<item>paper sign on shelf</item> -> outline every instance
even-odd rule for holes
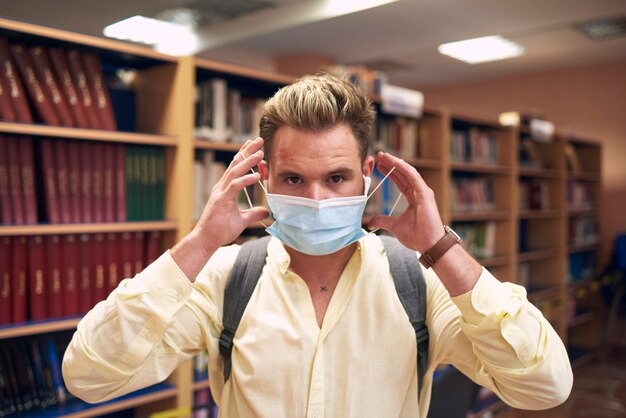
[[[418,118],[422,116],[424,100],[424,96],[422,92],[384,83],[381,87],[381,107],[383,112],[400,116],[405,116]]]

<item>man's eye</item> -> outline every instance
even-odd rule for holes
[[[334,175],[329,178],[330,182],[335,184],[339,183],[343,181],[343,177],[339,175]]]
[[[289,184],[293,185],[301,183],[301,179],[298,177],[295,176],[285,177],[285,182]]]

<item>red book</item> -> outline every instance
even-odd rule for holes
[[[127,193],[126,170],[126,146],[123,144],[114,144],[114,165],[115,187],[114,194],[115,192],[115,220],[119,222],[125,222],[127,219]]]
[[[122,276],[125,278],[131,278],[134,276],[133,271],[133,254],[132,247],[133,245],[131,233],[127,232],[123,232],[120,237],[120,244],[121,256]]]
[[[103,129],[112,130],[116,130],[117,127],[108,90],[105,84],[99,56],[95,53],[84,53],[83,56],[84,65],[89,86],[92,97],[99,116],[100,122]]]
[[[0,134],[0,224],[12,224],[13,217],[9,177],[8,156],[8,139]]]
[[[76,223],[81,222],[81,174],[80,149],[79,142],[68,140],[66,143],[67,153],[68,175],[69,210],[70,214],[71,222]]]
[[[46,295],[48,310],[48,318],[57,318],[63,316],[64,312],[64,308],[62,280],[62,275],[63,271],[61,239],[59,235],[51,235],[46,237],[47,251],[47,270],[46,275],[48,280],[46,288]]]
[[[12,100],[14,110],[18,121],[29,123],[33,123],[33,118],[29,106],[25,91],[17,69],[10,51],[10,47],[6,39],[0,37],[0,77],[3,79]]]
[[[25,222],[24,195],[23,197],[22,179],[20,166],[19,149],[19,145],[16,137],[11,137],[7,136],[4,140],[7,146],[7,158],[8,166],[10,198],[12,203],[13,224],[24,224]]]
[[[132,251],[133,257],[132,261],[133,267],[133,275],[140,273],[143,269],[144,265],[143,266],[145,255],[144,257],[145,239],[145,234],[143,231],[133,232],[132,243]]]
[[[114,173],[115,169],[114,158],[115,148],[118,144],[106,143],[103,146],[103,186],[104,222],[113,222],[116,220],[115,213],[115,178]]]
[[[58,81],[53,72],[51,63],[46,50],[40,46],[30,48],[30,53],[33,65],[38,78],[42,83],[42,87],[48,94],[59,118],[61,126],[73,127],[76,125],[65,96],[62,91]]]
[[[70,73],[71,73],[73,82],[78,94],[79,101],[80,101],[85,112],[90,127],[96,129],[103,129],[98,116],[98,111],[92,97],[89,87],[86,74],[79,51],[71,50],[67,52]]]
[[[52,98],[49,92],[46,88],[42,80],[38,78],[33,64],[31,60],[29,52],[23,44],[11,45],[11,50],[17,66],[24,81],[32,103],[34,103],[36,109],[41,120],[45,123],[56,126],[62,125],[60,119],[52,102]]]
[[[76,235],[70,234],[62,236],[62,252],[63,256],[62,275],[63,280],[62,284],[63,294],[63,315],[68,316],[79,315],[79,280],[80,270],[78,240]]]
[[[161,254],[161,231],[151,231],[146,234],[145,252],[144,266],[147,266],[156,260]]]
[[[92,156],[91,165],[92,170],[93,210],[93,221],[99,223],[104,221],[104,208],[105,204],[104,199],[104,169],[103,154],[104,148],[102,143],[91,143],[92,151]]]
[[[35,166],[33,152],[33,141],[31,137],[25,136],[21,136],[15,138],[19,146],[21,173],[21,177],[22,193],[24,201],[25,215],[25,222],[28,224],[35,224],[38,222],[37,209],[37,196],[35,182]]]
[[[58,139],[54,145],[54,151],[55,157],[54,162],[57,175],[57,186],[58,204],[60,221],[63,223],[71,223],[73,218],[71,209],[70,198],[69,172],[68,155],[68,145],[66,140]]]
[[[105,268],[106,284],[106,290],[107,294],[116,289],[121,278],[122,269],[121,262],[121,256],[120,242],[116,233],[108,233],[106,236],[106,264]]]
[[[8,80],[4,75],[3,71],[0,67],[0,119],[7,121],[17,121],[17,115],[14,108],[10,91],[8,84]]]
[[[13,301],[12,302],[12,323],[18,323],[26,322],[27,317],[27,300],[28,256],[28,241],[26,236],[18,236],[12,238],[13,248],[12,281],[11,284]]]
[[[11,237],[3,236],[5,237],[0,237],[0,324],[7,324],[12,322],[11,311],[12,299],[12,288],[11,277],[12,271],[11,267],[12,255],[12,246]]]
[[[53,68],[60,85],[61,90],[65,97],[76,125],[81,128],[91,128],[84,108],[75,85],[74,84],[69,68],[69,66],[65,52],[63,49],[54,47],[49,49],[49,53],[51,58]]]
[[[59,200],[57,188],[57,169],[55,161],[55,145],[57,145],[53,139],[43,139],[40,141],[41,151],[41,160],[43,192],[44,204],[47,220],[52,223],[61,223],[61,218],[59,207]]]
[[[87,313],[93,306],[93,297],[91,288],[93,280],[93,269],[92,258],[93,254],[91,243],[91,236],[87,234],[81,234],[79,237],[79,245],[78,243],[80,268],[79,283],[79,305],[78,303],[79,313]]]
[[[29,295],[28,299],[29,315],[29,320],[42,320],[48,317],[47,301],[46,294],[48,281],[46,275],[47,271],[46,252],[46,248],[43,236],[37,235],[29,237],[29,258],[28,262],[29,266]]]
[[[80,142],[76,144],[80,152],[80,175],[81,187],[80,192],[81,214],[81,219],[83,223],[90,223],[94,221],[93,212],[93,186],[92,180],[93,176],[92,171],[92,143],[88,142]]]
[[[97,233],[92,236],[92,246],[93,282],[92,290],[93,292],[93,303],[95,304],[105,299],[107,294],[105,285],[106,285],[105,275],[106,255],[105,250],[106,243],[105,238],[105,234]]]

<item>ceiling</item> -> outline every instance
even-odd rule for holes
[[[515,74],[626,58],[626,35],[603,41],[593,41],[574,28],[575,23],[626,14],[626,0],[536,0],[514,1],[490,0],[402,0],[387,3],[356,12],[342,14],[338,11],[329,12],[329,0],[265,0],[274,6],[233,20],[214,23],[200,30],[202,50],[197,55],[271,71],[275,56],[299,53],[321,54],[338,63],[351,64],[382,62],[391,63],[399,69],[388,72],[391,83],[409,87],[420,88],[454,84]],[[0,0],[0,15],[19,20],[99,36],[105,26],[136,14],[155,16],[167,9],[202,4],[205,0],[116,0],[96,1],[74,0]],[[494,34],[499,34],[520,43],[526,50],[525,56],[503,61],[473,65],[467,64],[439,54],[436,47],[441,43]],[[364,5],[365,0],[338,0],[344,5]],[[251,0],[221,0],[232,4]]]

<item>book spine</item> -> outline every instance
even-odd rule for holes
[[[12,290],[12,323],[18,323],[25,322],[27,318],[28,266],[28,239],[24,236],[17,236],[12,239],[13,243],[13,253],[12,276],[11,286]]]
[[[47,217],[47,220],[52,223],[61,223],[61,217],[59,207],[59,199],[57,187],[57,178],[58,174],[55,159],[55,142],[51,139],[43,139],[40,141],[41,151],[41,165],[43,173],[42,181],[44,192],[44,199]]]
[[[161,231],[151,231],[147,233],[145,255],[144,266],[148,266],[153,262],[160,256],[161,252]]]
[[[120,239],[121,262],[122,270],[122,274],[124,278],[133,278],[133,254],[132,247],[133,243],[132,240],[131,233],[127,232],[122,232]]]
[[[18,71],[12,57],[9,44],[5,38],[0,37],[0,76],[4,78],[10,97],[11,97],[17,120],[21,122],[32,123],[33,119],[28,103],[22,81],[18,75]]]
[[[49,318],[55,318],[63,316],[63,303],[62,272],[62,262],[61,239],[59,235],[51,235],[47,237],[47,276],[48,280],[46,292]]]
[[[79,254],[80,268],[79,291],[79,309],[80,313],[86,313],[93,307],[93,295],[91,290],[93,279],[93,264],[92,255],[91,236],[87,234],[81,234],[79,238]]]
[[[8,86],[9,81],[4,74],[4,72],[0,67],[0,119],[12,122],[17,120],[17,115],[15,111],[10,92],[9,85]]]
[[[116,220],[115,211],[115,150],[116,145],[112,143],[107,143],[103,145],[103,191],[104,213],[104,222],[113,222]]]
[[[24,224],[26,220],[25,213],[21,171],[20,169],[19,146],[18,141],[16,137],[6,137],[5,140],[7,144],[7,154],[10,194],[10,199],[12,203],[13,223],[16,224]]]
[[[106,252],[105,244],[106,246],[105,235],[101,233],[97,233],[92,236],[92,242],[93,278],[93,284],[92,288],[93,294],[93,304],[97,303],[105,299],[106,295],[105,267],[106,263]]]
[[[42,320],[48,318],[48,310],[46,298],[46,294],[47,290],[46,269],[47,262],[46,257],[46,250],[43,236],[37,235],[30,237],[29,243],[30,288],[29,297],[29,315],[31,320]]]
[[[64,50],[60,48],[51,48],[49,52],[54,70],[58,80],[74,119],[76,126],[83,128],[90,128],[89,122],[75,86],[69,69],[69,65]]]
[[[114,144],[114,173],[115,177],[114,182],[115,192],[115,220],[119,222],[125,222],[127,219],[127,180],[126,182],[127,175],[126,166],[127,168],[126,159],[126,146],[123,144]]]
[[[79,99],[85,112],[90,127],[96,129],[102,129],[103,127],[100,122],[93,98],[90,92],[86,74],[79,51],[73,50],[69,50],[67,54],[70,72],[72,76],[72,79],[77,90]]]
[[[93,212],[94,221],[99,223],[104,221],[104,212],[105,208],[104,195],[104,163],[102,158],[104,149],[103,144],[97,143],[91,144],[92,154],[92,160],[91,158],[92,168]]]
[[[81,219],[83,223],[90,223],[94,221],[93,212],[93,186],[92,180],[93,176],[92,171],[92,144],[88,142],[81,142],[76,144],[80,149],[80,171],[81,191],[80,195],[81,209]]]
[[[103,129],[112,130],[116,130],[117,127],[108,90],[105,84],[102,70],[102,66],[98,55],[94,53],[85,53],[83,56],[84,66],[86,70],[87,78],[94,103],[97,110],[101,125]]]
[[[13,223],[12,203],[11,198],[9,176],[8,145],[8,141],[5,136],[0,135],[0,224],[8,225]]]
[[[62,241],[63,263],[63,301],[64,315],[69,316],[77,315],[80,313],[79,306],[79,290],[80,270],[78,242],[76,235],[70,234],[63,236]]]
[[[66,148],[67,152],[68,180],[69,205],[70,221],[74,223],[81,223],[81,154],[80,143],[76,141],[69,141],[68,139]]]
[[[3,236],[5,237],[0,237],[0,324],[7,324],[12,322],[11,314],[12,302],[12,291],[11,274],[12,246],[11,237]]]
[[[108,233],[106,236],[106,291],[107,295],[116,288],[119,282],[122,268],[121,263],[121,253],[120,244],[117,233]]]
[[[133,266],[133,274],[138,274],[143,270],[145,257],[144,253],[145,247],[145,233],[142,231],[138,231],[133,234],[133,242],[132,246],[133,252],[133,258],[132,262]]]
[[[57,112],[61,126],[73,127],[76,125],[68,104],[57,80],[53,72],[51,63],[46,50],[40,46],[30,48],[30,53],[35,71],[38,77],[42,82],[42,86],[47,93],[51,100],[52,105]]]
[[[19,71],[25,81],[26,88],[32,101],[33,102],[41,120],[45,123],[55,126],[60,126],[61,122],[54,106],[50,95],[42,81],[38,78],[29,54],[25,46],[21,44],[11,45],[11,50]]]
[[[38,220],[37,211],[37,196],[35,182],[35,167],[33,151],[33,141],[31,137],[26,136],[22,136],[17,139],[19,147],[22,187],[22,193],[24,201],[25,213],[25,223],[30,224],[36,224]]]

